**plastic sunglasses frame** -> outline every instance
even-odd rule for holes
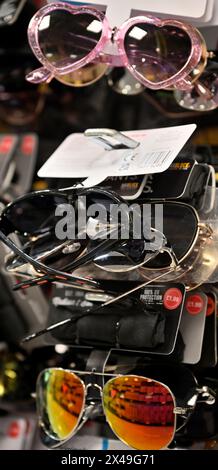
[[[45,81],[49,82],[55,76],[68,74],[94,61],[99,61],[107,64],[111,66],[125,66],[133,76],[148,88],[156,90],[162,88],[167,88],[175,86],[179,89],[186,90],[192,88],[193,77],[188,75],[195,71],[196,79],[206,66],[208,52],[205,42],[197,29],[190,25],[177,20],[169,19],[163,20],[150,15],[138,16],[127,20],[117,29],[111,28],[105,15],[101,12],[89,6],[76,7],[62,2],[49,4],[43,7],[34,15],[29,24],[28,31],[28,36],[30,47],[35,55],[44,67],[36,70],[27,75],[26,79],[34,83],[39,83]],[[130,64],[125,50],[124,43],[125,36],[128,30],[139,23],[150,24],[160,28],[166,26],[174,26],[182,30],[187,33],[191,41],[191,52],[185,64],[181,70],[168,79],[160,82],[154,83],[141,76]],[[73,64],[70,64],[59,68],[54,66],[47,60],[40,47],[38,33],[41,22],[46,15],[60,9],[74,15],[85,13],[95,16],[97,20],[102,21],[102,34],[97,44],[91,52],[85,57]],[[104,47],[111,41],[115,41],[118,49],[118,56],[103,53]]]

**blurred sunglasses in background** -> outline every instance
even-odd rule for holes
[[[173,87],[184,90],[190,89],[192,82],[198,78],[205,68],[207,60],[207,51],[205,42],[198,30],[192,26],[174,19],[162,20],[150,15],[134,17],[129,19],[119,28],[111,28],[104,13],[91,7],[83,6],[77,7],[60,2],[46,5],[37,12],[31,20],[28,29],[29,42],[33,52],[43,66],[27,75],[27,80],[33,83],[48,82],[54,78],[72,86],[83,86],[94,82],[104,74],[108,66],[124,67],[143,85],[152,89],[156,89]],[[104,50],[108,45],[112,49],[109,53]]]
[[[142,93],[146,88],[138,81],[134,77],[126,68],[122,67],[116,67],[109,69],[106,73],[106,78],[108,86],[114,91],[119,94],[127,96],[134,96]]]
[[[192,88],[186,91],[176,89],[173,94],[169,93],[170,89],[161,90],[157,97],[157,91],[155,92],[147,89],[138,81],[134,77],[126,68],[114,68],[110,69],[106,72],[107,84],[114,91],[119,94],[127,96],[134,96],[142,93],[145,100],[155,108],[163,115],[171,119],[182,117],[183,119],[199,116],[198,112],[210,112],[218,107],[218,63],[212,62],[210,59],[206,68],[198,80],[194,81]]]
[[[0,10],[0,27],[14,24],[18,18],[27,0],[3,0],[1,1]]]
[[[42,371],[37,380],[36,394],[37,408],[42,438],[49,447],[57,447],[70,440],[93,413],[97,406],[102,405],[104,414],[109,425],[118,438],[126,444],[136,449],[145,450],[157,450],[165,448],[170,444],[174,437],[177,425],[177,416],[187,418],[194,409],[199,396],[203,396],[205,402],[211,404],[216,400],[207,387],[198,387],[196,382],[195,390],[190,391],[190,401],[182,408],[177,406],[175,396],[168,386],[156,380],[138,375],[116,375],[110,374],[108,381],[102,387],[98,382],[98,375],[107,380],[107,374],[91,372],[77,372],[56,368],[50,368]],[[79,376],[85,376],[85,383]]]
[[[187,109],[191,111],[206,112],[214,110],[218,107],[218,62],[213,61],[211,60],[202,74],[199,80],[194,83],[192,89],[188,91],[174,90],[174,97],[177,103],[183,108]]]
[[[48,87],[45,85],[40,85],[36,88],[25,80],[25,76],[32,67],[34,63],[34,61],[30,54],[20,52],[16,53],[7,52],[0,55],[1,66],[0,73],[0,119],[10,125],[15,126],[21,126],[30,124],[36,120],[44,108],[46,96],[48,93]]]

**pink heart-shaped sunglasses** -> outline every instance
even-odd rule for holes
[[[177,20],[170,19],[164,20],[148,15],[139,16],[128,19],[118,28],[111,28],[106,17],[103,12],[89,6],[76,7],[65,3],[61,2],[46,5],[37,12],[31,20],[28,29],[29,42],[33,52],[43,66],[27,75],[27,80],[33,83],[50,82],[52,78],[56,78],[64,83],[76,86],[83,86],[94,82],[100,78],[109,66],[126,67],[135,78],[146,87],[151,89],[172,88],[188,90],[203,71],[206,65],[208,55],[205,42],[198,30],[192,26]]]

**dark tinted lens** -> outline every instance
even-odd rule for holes
[[[93,262],[99,267],[109,272],[126,272],[135,269],[140,265],[146,261],[146,258],[150,258],[150,253],[146,249],[146,245],[144,240],[131,240],[118,244],[120,245],[113,250],[96,257]]]
[[[169,246],[171,246],[178,260],[180,260],[187,254],[191,247],[196,236],[198,228],[198,221],[194,211],[191,207],[181,204],[165,203],[163,206],[163,232],[168,242]],[[164,267],[169,265],[169,255],[161,254],[146,265],[149,267]],[[152,222],[151,224],[154,228],[156,224],[154,209],[155,205],[152,205]]]
[[[26,81],[25,76],[33,69],[38,67],[38,62],[35,58],[31,53],[26,54],[18,50],[14,53],[7,48],[4,49],[0,49],[0,59],[1,63],[0,76],[0,92],[14,93],[19,92],[28,91],[30,90],[35,91],[35,85],[30,84]]]
[[[55,211],[58,205],[62,204],[66,204],[67,200],[64,196],[60,195],[42,194],[38,195],[28,196],[22,200],[14,203],[4,212],[4,219],[10,222],[12,229],[11,231],[16,230],[23,234],[37,234],[45,232],[54,228],[60,217],[55,216]]]
[[[168,79],[180,71],[187,61],[191,51],[191,41],[187,33],[181,29],[173,26],[166,26],[162,28],[159,28],[153,25],[141,23],[136,25],[135,25],[128,30],[125,37],[124,45],[129,62],[135,71],[143,78],[145,78],[151,82],[158,83]]]
[[[1,119],[11,125],[24,125],[32,122],[41,111],[43,106],[44,99],[37,89],[36,86],[29,83],[25,80],[25,75],[38,66],[37,61],[32,54],[16,53],[11,53],[7,50],[4,54],[0,52],[1,69],[0,72],[0,111]]]
[[[143,85],[136,80],[133,76],[127,69],[119,67],[114,67],[107,75],[107,80],[108,84],[113,90],[119,94],[124,95],[128,95],[133,96],[141,93],[145,90],[144,89]]]
[[[16,125],[20,126],[25,125],[32,122],[39,115],[43,108],[44,104],[44,97],[35,91],[35,92],[30,91],[28,92],[14,93],[10,94],[6,93],[0,93],[0,107],[1,119],[8,123],[12,125]]]
[[[40,47],[47,60],[53,65],[58,68],[77,62],[89,54],[96,46],[101,36],[102,24],[94,15],[86,14],[72,14],[63,10],[56,10],[46,15],[42,20],[39,27],[39,41]]]

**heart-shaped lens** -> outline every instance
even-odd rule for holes
[[[87,56],[96,46],[102,34],[102,23],[94,14],[80,13],[76,13],[72,14],[63,9],[57,9],[45,15],[40,22],[38,30],[38,39],[41,50],[48,62],[58,69],[76,63]]]
[[[132,70],[138,79],[145,79],[155,84],[160,83],[171,78],[183,68],[189,58],[191,51],[191,41],[189,35],[183,29],[168,25],[161,28],[151,24],[143,23],[139,23],[130,27],[125,36],[124,43],[124,47]]]

